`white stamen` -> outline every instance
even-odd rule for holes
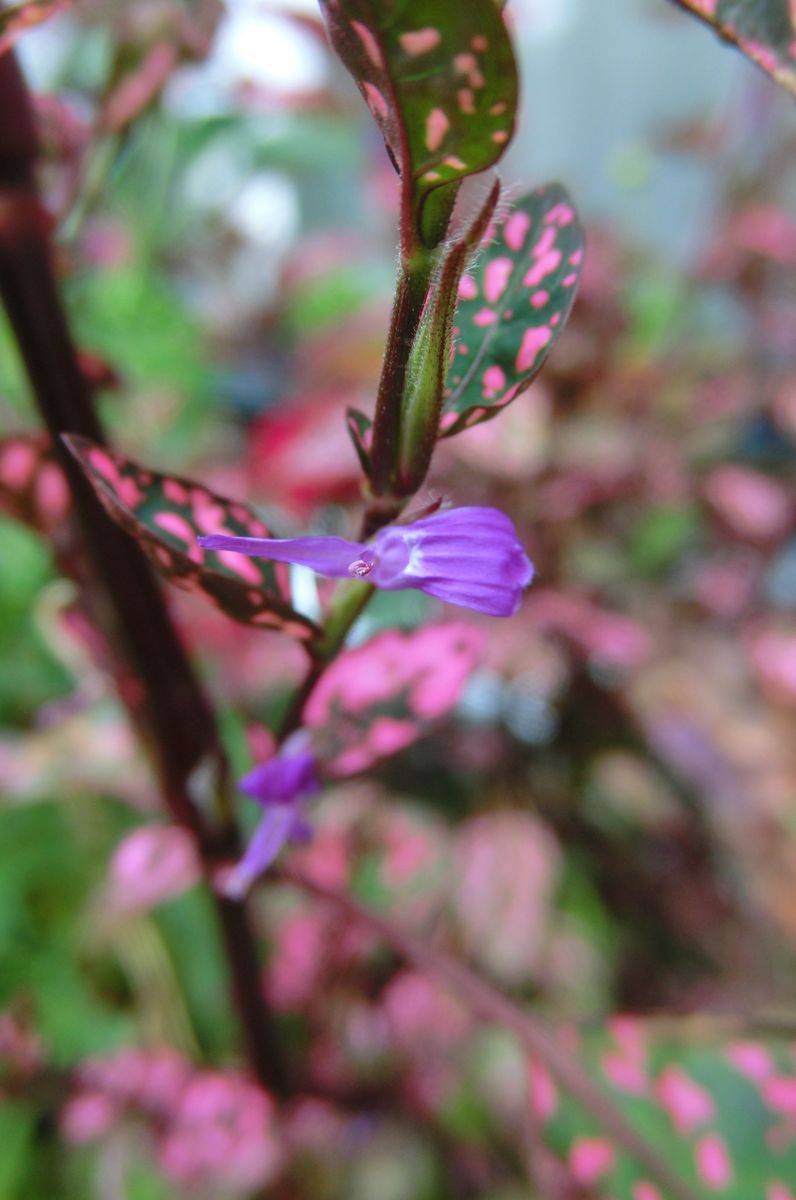
[[[374,562],[369,562],[363,559],[358,559],[349,564],[348,571],[350,575],[356,578],[360,578],[369,575],[372,571],[374,566]]]

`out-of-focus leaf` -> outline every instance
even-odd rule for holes
[[[104,128],[115,132],[123,130],[157,99],[179,60],[179,48],[173,41],[166,39],[153,44],[133,68],[123,73],[105,99],[103,115]]]
[[[387,289],[387,280],[381,269],[368,263],[350,262],[332,268],[294,285],[290,294],[286,318],[289,328],[300,335],[307,336],[330,328],[335,329],[347,316],[379,301]]]
[[[277,571],[267,560],[253,559],[236,553],[204,551],[197,543],[198,535],[221,532],[239,536],[268,537],[267,527],[248,507],[222,498],[198,484],[185,479],[160,475],[79,436],[64,438],[110,516],[137,540],[158,571],[168,580],[188,590],[197,590],[233,619],[262,628],[278,629],[304,641],[312,637],[317,629],[311,621],[295,612],[285,598]]]
[[[448,436],[490,418],[531,384],[564,326],[575,298],[583,256],[583,234],[567,192],[558,184],[538,188],[522,199],[501,223],[473,272],[462,278],[454,324],[455,342],[441,424],[442,436]]]
[[[333,45],[357,83],[383,135],[389,154],[403,176],[404,214],[423,241],[434,246],[444,235],[448,217],[442,215],[459,181],[496,163],[512,136],[517,98],[516,66],[511,43],[499,7],[491,0],[438,0],[432,7],[420,0],[320,0]],[[426,204],[436,189],[441,189],[432,206]]]
[[[55,1063],[72,1063],[85,1054],[110,1050],[131,1032],[128,1016],[114,1002],[114,990],[108,982],[116,978],[112,962],[84,958],[84,917],[89,896],[99,881],[101,862],[122,812],[107,804],[90,812],[72,809],[68,821],[63,806],[41,802],[35,805],[0,809],[0,963],[0,1008],[6,1007],[22,995],[29,1001],[34,1025]],[[75,836],[75,824],[80,824],[80,837]]]
[[[36,1152],[35,1139],[37,1113],[31,1105],[19,1102],[15,1103],[5,1100],[0,1107],[0,1144],[4,1148],[0,1160],[0,1194],[7,1200],[20,1200],[27,1193],[26,1185],[32,1160]]]
[[[658,505],[641,513],[632,530],[628,549],[632,564],[640,574],[652,575],[670,569],[694,541],[699,529],[699,514],[693,506],[683,505]]]
[[[93,262],[110,269],[93,270],[70,276],[64,284],[78,343],[90,347],[115,367],[122,381],[121,396],[136,401],[146,395],[146,413],[138,429],[139,435],[156,441],[163,455],[171,462],[181,461],[213,394],[213,379],[200,325],[171,280],[164,278],[150,249],[168,242],[172,250],[184,243],[187,217],[178,228],[170,209],[158,202],[166,168],[148,142],[135,158],[136,169],[123,159],[114,182],[119,195],[113,206],[120,218],[93,232]],[[143,193],[153,195],[152,208],[140,205],[138,198]],[[106,414],[112,423],[118,412],[110,408]],[[165,141],[168,132],[158,131]]]
[[[173,1196],[173,1189],[154,1165],[144,1160],[138,1159],[131,1163],[129,1173],[126,1180],[128,1200],[170,1200]]]
[[[0,676],[0,711],[7,723],[26,726],[34,720],[38,709],[68,692],[73,684],[69,671],[53,656],[52,646],[47,644],[41,622],[42,594],[53,579],[51,553],[41,537],[13,522],[1,521],[0,526],[0,655],[4,664]],[[9,738],[16,749],[20,749],[17,731],[13,728]],[[4,768],[4,788],[10,786],[7,764]]]
[[[542,823],[526,812],[505,812],[483,814],[463,824],[457,832],[452,902],[457,925],[466,948],[479,964],[509,985],[525,984],[535,973],[548,922],[550,904],[559,869],[560,853],[554,837]]]
[[[248,462],[249,478],[258,497],[276,502],[308,520],[315,506],[325,503],[352,501],[359,496],[361,484],[357,461],[349,443],[343,419],[344,393],[319,386],[312,391],[290,393],[284,406],[265,413],[251,427],[248,442]]]
[[[464,622],[446,622],[406,634],[392,630],[378,635],[363,645],[342,654],[325,673],[304,710],[305,724],[318,730],[316,737],[325,765],[334,774],[344,775],[361,772],[376,761],[399,751],[422,735],[433,721],[445,715],[456,702],[481,650],[483,640],[479,629]]]
[[[170,953],[191,1024],[201,1045],[207,1049],[210,1058],[223,1055],[235,1037],[235,1013],[230,1008],[226,987],[223,951],[218,937],[215,917],[209,895],[205,889],[193,888],[159,907],[154,921]]]
[[[19,3],[4,4],[0,9],[0,54],[11,48],[18,37],[27,30],[36,27],[54,15],[71,7],[73,0],[24,0]]]
[[[676,0],[680,5],[711,26],[722,39],[735,45],[778,83],[796,96],[796,13],[791,0]]]
[[[60,468],[56,463],[49,438],[42,434],[22,434],[0,439],[0,511],[40,532],[49,533],[63,522],[70,504],[67,486]]]
[[[627,1117],[698,1196],[717,1196],[725,1200],[747,1200],[754,1195],[770,1200],[792,1200],[796,1166],[796,1138],[793,1127],[796,1091],[792,1045],[781,1041],[720,1041],[710,1038],[688,1039],[665,1036],[638,1019],[618,1018],[610,1023],[611,1034],[588,1035],[580,1044],[580,1054],[592,1072],[624,1110]],[[563,1157],[576,1181],[594,1194],[624,1200],[665,1200],[665,1194],[649,1175],[600,1130],[594,1118],[581,1113],[536,1064],[530,1072],[533,1102],[549,1144]]]

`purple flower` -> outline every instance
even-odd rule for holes
[[[311,836],[311,828],[304,818],[302,810],[304,799],[320,790],[315,757],[308,748],[309,739],[306,731],[299,731],[286,741],[276,756],[255,768],[239,781],[240,790],[258,802],[265,811],[244,854],[224,884],[225,894],[235,897],[243,896],[255,879],[268,868],[288,841],[303,842]]]
[[[509,517],[492,507],[463,507],[435,513],[410,524],[389,526],[379,531],[371,543],[356,543],[332,535],[283,539],[234,537],[221,534],[199,537],[199,543],[207,550],[235,551],[252,556],[309,566],[319,573],[335,578],[362,578],[387,591],[415,587],[438,599],[494,616],[510,616],[518,610],[522,589],[532,581],[533,569]]]

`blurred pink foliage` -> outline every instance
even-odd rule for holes
[[[64,1135],[74,1142],[92,1141],[108,1132],[116,1123],[136,1116],[147,1121],[157,1144],[157,1158],[166,1176],[181,1186],[212,1184],[242,1194],[271,1183],[281,1167],[284,1155],[276,1130],[274,1102],[246,1078],[231,1071],[198,1070],[174,1051],[166,1049],[154,1051],[123,1050],[112,1056],[86,1062],[80,1069],[80,1086],[67,1103],[61,1116]]]
[[[443,1053],[459,1044],[471,1027],[471,1020],[468,1013],[452,995],[427,976],[416,971],[404,970],[395,975],[381,997],[390,1032],[397,1048],[403,1052],[422,1059],[430,1052]]]
[[[764,687],[774,699],[791,705],[796,703],[796,631],[778,630],[773,628],[758,631],[751,634],[749,640],[749,650],[752,664]]]
[[[753,542],[765,542],[781,537],[791,527],[794,513],[793,502],[787,490],[765,475],[741,466],[727,464],[714,469],[706,479],[705,493],[708,500],[734,533]]]
[[[560,852],[553,835],[530,814],[507,811],[473,817],[461,826],[456,835],[453,893],[453,907],[464,945],[481,965],[507,983],[522,984],[534,976],[543,944],[549,909],[560,867]]]
[[[633,618],[604,610],[584,596],[545,589],[536,589],[526,602],[527,618],[541,630],[562,636],[581,653],[598,662],[628,671],[643,664],[652,651],[652,637],[642,624]]]
[[[275,500],[298,516],[306,518],[320,501],[351,501],[357,496],[359,485],[359,464],[345,428],[345,395],[333,394],[313,394],[311,401],[287,399],[279,412],[262,416],[254,429],[249,451],[253,486],[264,497]]]
[[[198,1184],[213,1179],[227,1187],[245,1191],[266,1186],[279,1171],[283,1154],[274,1126],[275,1108],[271,1099],[248,1081],[231,1073],[203,1071],[195,1074],[180,1094],[161,1140],[158,1158],[167,1176],[184,1185]]]
[[[195,848],[190,835],[178,826],[150,825],[135,830],[126,836],[116,849],[109,863],[106,901],[113,911],[122,912],[147,911],[163,901],[178,895],[198,882],[200,870]]]

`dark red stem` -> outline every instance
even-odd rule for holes
[[[118,661],[113,665],[117,680],[126,682],[120,692],[153,758],[167,809],[194,836],[209,884],[220,861],[237,851],[237,831],[230,823],[212,823],[198,809],[190,793],[191,776],[201,764],[209,766],[214,788],[228,787],[228,767],[211,707],[198,682],[168,614],[161,591],[139,546],[108,519],[74,460],[59,442],[62,433],[79,433],[102,443],[106,440],[70,334],[54,274],[48,224],[35,188],[34,171],[38,149],[32,108],[24,81],[11,53],[0,54],[0,293],[40,410],[72,492],[77,519],[85,541],[93,584],[91,597]],[[220,898],[213,892],[222,939],[252,1071],[265,1088],[285,1094],[286,1080],[271,1019],[263,999],[256,945],[245,904]]]

